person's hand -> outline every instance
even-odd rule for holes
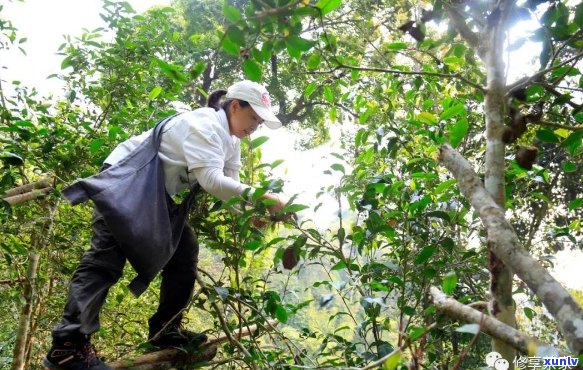
[[[289,221],[292,219],[297,220],[297,216],[294,212],[286,213],[281,213],[281,212],[287,203],[283,201],[273,194],[267,193],[260,198],[260,200],[265,200],[267,199],[272,200],[272,204],[268,205],[267,208],[270,214],[270,219],[273,221]]]

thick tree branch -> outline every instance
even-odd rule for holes
[[[211,360],[216,354],[217,350],[217,346],[205,346],[198,351],[191,353],[177,349],[168,349],[150,353],[139,356],[133,359],[116,361],[108,364],[112,369],[139,370],[157,370],[174,368],[178,364],[193,364]]]
[[[583,132],[583,126],[572,126],[555,123],[543,120],[540,121],[535,123],[545,126],[569,130],[575,132]]]
[[[333,72],[338,69],[343,69],[363,71],[370,72],[385,73],[399,75],[429,76],[433,76],[445,78],[456,79],[460,80],[477,89],[485,93],[486,89],[481,85],[466,78],[459,74],[450,74],[434,72],[401,71],[401,70],[388,69],[368,67],[359,67],[346,65],[335,60],[337,67],[333,70],[326,71],[322,71],[308,72],[308,74],[328,74]]]
[[[50,187],[46,188],[40,189],[35,189],[27,193],[16,195],[9,197],[1,198],[5,201],[12,206],[26,202],[30,200],[36,199],[41,197],[49,193],[53,189]]]
[[[503,209],[495,203],[468,161],[449,145],[444,145],[440,148],[439,159],[458,181],[458,185],[462,193],[470,202],[478,214],[487,231],[487,237],[493,248],[493,252],[520,277],[539,298],[557,322],[558,326],[568,345],[575,354],[583,353],[583,311],[570,295],[565,288],[552,277],[520,244],[517,235],[509,222],[505,219]]]
[[[540,86],[541,86],[547,91],[556,97],[563,97],[563,94],[557,91],[555,87],[547,83],[535,83]],[[579,110],[583,107],[579,104],[574,103],[572,100],[567,100],[569,101],[564,102],[577,110]]]
[[[26,280],[26,278],[22,277],[17,279],[4,280],[0,280],[0,285],[13,285],[27,281]]]
[[[544,347],[551,349],[557,354],[566,355],[551,346],[531,337],[504,323],[492,317],[459,302],[454,299],[449,297],[436,287],[432,286],[430,289],[430,295],[437,309],[454,319],[480,325],[480,330],[485,333],[515,348],[523,353],[528,354],[533,343],[537,348]]]
[[[47,178],[31,183],[13,188],[7,191],[4,195],[4,197],[10,197],[21,194],[27,193],[35,189],[39,189],[46,188],[51,186],[51,179]]]
[[[133,359],[115,361],[107,364],[115,369],[139,370],[162,369],[169,369],[179,363],[192,365],[197,362],[208,361],[213,358],[216,354],[218,346],[229,341],[229,337],[224,333],[210,340],[201,345],[196,352],[187,352],[177,349],[169,349],[148,353],[137,357]],[[258,325],[251,325],[233,333],[233,337],[237,339],[251,335],[257,331]],[[275,320],[269,320],[264,329],[269,330],[273,330],[279,323]]]
[[[550,67],[538,72],[533,75],[529,77],[524,78],[517,81],[513,84],[508,86],[506,96],[510,95],[513,92],[529,85],[533,82],[537,81],[543,76],[547,73],[552,71],[576,60],[583,58],[583,51],[574,56],[554,66]]]
[[[467,41],[470,46],[479,52],[480,47],[479,36],[470,29],[465,22],[465,18],[450,4],[448,2],[444,2],[449,15],[456,29],[461,36]]]

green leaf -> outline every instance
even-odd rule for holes
[[[0,152],[0,159],[5,165],[16,166],[21,166],[25,163],[24,162],[23,158],[13,153],[9,152]]]
[[[573,132],[562,142],[560,146],[564,148],[567,148],[570,154],[573,155],[582,144],[583,142],[583,133],[581,132]]]
[[[583,204],[583,198],[578,198],[569,202],[568,207],[569,210],[573,210],[582,206]]]
[[[402,354],[400,351],[396,351],[391,355],[387,358],[383,364],[383,370],[395,370],[399,364],[401,360],[402,356]]]
[[[347,267],[346,264],[342,261],[340,261],[331,268],[332,271],[334,271],[346,268]]]
[[[469,129],[469,125],[467,119],[461,119],[454,124],[450,129],[450,142],[453,148],[457,148],[467,134]]]
[[[454,248],[455,248],[455,242],[449,237],[445,237],[441,242],[440,244],[442,248],[443,248],[450,253],[452,253]]]
[[[226,37],[232,41],[239,47],[244,47],[246,42],[245,41],[245,33],[242,32],[238,27],[232,26],[227,30]]]
[[[580,28],[583,27],[583,2],[576,6],[575,13],[574,21]]]
[[[245,249],[253,251],[258,249],[261,245],[261,241],[257,240],[251,240],[245,245]]]
[[[346,235],[345,234],[345,229],[341,227],[341,228],[338,229],[337,236],[340,243],[340,245],[342,245],[344,241]]]
[[[415,260],[415,264],[422,264],[426,262],[434,253],[436,249],[436,245],[431,245],[424,248],[423,249],[419,254]]]
[[[283,161],[285,160],[280,159],[278,160],[276,160],[271,163],[270,166],[272,169],[275,168],[285,162]]]
[[[541,129],[536,131],[536,137],[540,140],[547,143],[557,143],[560,141],[558,136],[551,131],[545,129]]]
[[[307,242],[308,238],[306,235],[302,234],[300,235],[299,235],[292,245],[297,252],[299,253],[301,247],[302,248]]]
[[[276,199],[267,198],[269,199],[263,199],[261,202],[263,205],[268,207],[279,203],[278,202]]]
[[[438,180],[438,176],[436,173],[420,172],[414,172],[416,173],[412,173],[411,176],[414,180],[415,179],[426,181]]]
[[[259,188],[254,191],[253,191],[251,199],[254,201],[256,201],[265,194],[267,193],[267,189],[261,188]]]
[[[535,313],[532,309],[528,307],[524,307],[523,310],[524,313],[527,318],[532,321],[533,317],[534,317]]]
[[[567,161],[562,164],[562,166],[563,170],[568,173],[577,171],[578,166],[574,163],[569,161]]]
[[[91,153],[95,153],[99,151],[104,144],[105,143],[104,140],[100,139],[97,139],[93,141],[92,142],[90,145],[90,149]]]
[[[453,57],[450,57],[444,58],[443,62],[451,68],[456,69],[460,67],[463,67],[465,63],[464,59],[452,56]]]
[[[278,304],[275,309],[275,317],[278,321],[282,323],[286,323],[288,318],[288,314],[284,307],[283,306]]]
[[[251,149],[255,149],[263,144],[269,140],[269,137],[265,136],[261,136],[254,139],[250,142],[250,147]]]
[[[286,44],[294,48],[295,49],[302,51],[307,51],[314,46],[314,41],[310,41],[302,38],[296,35],[290,35],[286,40]]]
[[[330,87],[329,86],[325,86],[323,90],[325,99],[328,103],[333,103],[334,101],[334,95]]]
[[[466,108],[465,108],[464,104],[459,104],[451,107],[442,112],[441,116],[440,114],[440,119],[445,120],[452,118],[466,112]]]
[[[320,54],[312,54],[308,59],[306,64],[308,69],[309,69],[313,70],[318,68],[321,63],[321,59],[322,59]]]
[[[252,80],[253,81],[260,81],[262,74],[261,68],[260,67],[255,61],[248,59],[243,62],[243,70],[248,79]]]
[[[332,169],[338,171],[343,173],[341,174],[345,174],[345,169],[343,165],[337,163],[337,164],[330,165]]]
[[[61,69],[65,69],[73,65],[71,56],[67,56],[69,57],[64,58],[61,64]]]
[[[385,45],[385,47],[389,50],[399,50],[406,49],[408,46],[408,44],[403,42],[396,42]]]
[[[438,185],[435,189],[434,193],[437,194],[443,193],[446,190],[450,189],[456,182],[456,180],[454,179],[449,179]]]
[[[450,295],[453,293],[456,287],[458,279],[456,274],[455,271],[450,271],[444,278],[442,282],[442,287],[445,294]]]
[[[236,7],[229,5],[225,2],[222,9],[226,19],[230,21],[232,23],[236,23],[241,19],[241,15],[239,11]]]
[[[410,340],[415,340],[419,338],[425,333],[425,329],[422,327],[415,326],[411,326],[409,329],[409,334]]]
[[[293,58],[300,61],[302,53],[301,50],[298,49],[294,47],[290,44],[286,44],[286,48],[289,55]]]
[[[304,98],[307,99],[311,96],[316,89],[317,87],[315,83],[311,83],[307,85],[305,90],[304,93]]]
[[[299,204],[292,204],[290,205],[286,205],[282,210],[283,213],[295,213],[311,207],[305,205]]]
[[[320,9],[320,10],[323,16],[324,15],[336,9],[340,6],[342,1],[340,0],[320,0],[316,3],[316,7]]]
[[[426,212],[426,217],[440,218],[447,222],[451,222],[451,220],[450,215],[443,211],[432,211],[427,213]]]
[[[163,88],[159,86],[158,86],[151,90],[148,96],[150,100],[153,100],[160,95],[160,94],[163,90]]]
[[[538,85],[532,85],[528,87],[526,91],[527,95],[527,102],[535,102],[539,100],[544,96],[545,92],[544,88]]]
[[[191,75],[192,79],[196,79],[197,78],[203,73],[206,68],[206,63],[202,62],[197,62],[193,68],[191,70]]]
[[[189,81],[185,74],[181,72],[182,66],[172,64],[165,61],[161,59],[157,59],[156,62],[160,69],[165,75],[169,77],[175,81],[185,83]]]
[[[434,125],[438,123],[438,121],[434,114],[427,112],[421,112],[418,116],[418,120],[423,123]]]

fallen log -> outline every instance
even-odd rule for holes
[[[201,362],[209,361],[214,358],[217,352],[217,347],[222,344],[228,342],[229,338],[226,334],[222,334],[217,337],[211,339],[200,346],[197,351],[189,352],[179,349],[166,349],[141,355],[131,359],[124,359],[109,363],[107,364],[114,369],[135,370],[168,370],[181,364],[188,364],[190,365]],[[231,334],[237,339],[253,334],[258,329],[257,325],[251,325]],[[265,326],[266,330],[273,330],[278,323],[276,320],[269,320]]]

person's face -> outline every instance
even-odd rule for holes
[[[230,133],[240,139],[251,135],[263,121],[254,111],[251,106],[243,107],[240,104],[238,100],[233,100],[229,106],[230,113],[229,122]]]

